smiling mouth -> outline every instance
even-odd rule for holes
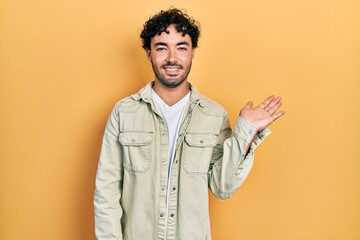
[[[171,65],[173,66],[166,65],[168,66],[163,66],[163,70],[164,69],[166,74],[170,76],[175,76],[179,74],[181,69],[182,69],[182,67],[177,65]]]

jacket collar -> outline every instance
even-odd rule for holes
[[[149,83],[138,92],[137,93],[132,95],[132,98],[137,101],[143,100],[143,101],[147,102],[151,102],[152,98],[152,93],[151,95],[152,88],[154,84],[154,81],[153,81]],[[208,103],[204,98],[197,90],[194,85],[189,82],[188,81],[188,86],[191,91],[190,97],[190,101],[193,103],[200,103],[198,104],[202,107],[208,106]]]

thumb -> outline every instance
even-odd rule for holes
[[[253,106],[253,102],[251,101],[250,101],[245,105],[244,109],[246,109],[251,110]]]

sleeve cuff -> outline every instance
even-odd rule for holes
[[[242,140],[243,141],[245,146],[246,146],[253,140],[252,144],[251,145],[251,149],[254,150],[271,132],[270,130],[266,128],[262,130],[257,132],[257,128],[255,125],[241,117],[238,117],[234,130],[234,136]]]

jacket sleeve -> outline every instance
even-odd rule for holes
[[[116,107],[115,106],[108,119],[103,139],[99,162],[96,177],[96,182],[94,198],[95,228],[96,240],[118,240],[122,239],[121,219],[123,212],[120,202],[122,187],[123,170],[122,167],[122,150],[118,139],[119,133],[119,115]]]
[[[208,180],[209,188],[216,197],[222,199],[226,199],[232,195],[242,184],[248,175],[252,167],[254,160],[254,151],[258,145],[262,142],[264,138],[270,134],[270,130],[265,129],[256,133],[256,127],[245,119],[238,117],[233,133],[230,127],[227,113],[226,112],[219,136],[219,143],[214,148],[209,170],[209,176]],[[246,152],[247,146],[251,143],[250,147],[247,153]]]

